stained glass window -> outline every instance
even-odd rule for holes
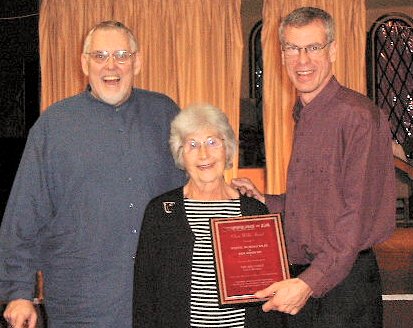
[[[393,137],[403,148],[407,158],[413,159],[413,21],[410,17],[402,15],[387,15],[379,18],[372,28],[369,35],[370,47],[370,56],[369,56],[371,71],[369,85],[369,95],[375,102],[378,106],[387,110],[389,115],[389,119]]]

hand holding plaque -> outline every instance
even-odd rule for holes
[[[273,283],[289,278],[288,264],[280,214],[228,218],[224,219],[218,218],[211,219],[211,227],[213,242],[214,256],[217,274],[219,297],[221,305],[263,301],[254,296],[255,292],[267,287]]]

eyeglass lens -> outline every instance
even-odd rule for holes
[[[108,61],[109,57],[113,57],[116,62],[120,64],[122,64],[129,60],[133,54],[125,50],[120,50],[116,51],[111,54],[107,51],[97,51],[89,53],[88,53],[96,63],[104,63]]]
[[[331,43],[333,41],[330,41],[323,45],[317,44],[312,44],[307,46],[301,47],[299,47],[295,45],[288,45],[283,47],[283,49],[284,53],[288,56],[298,56],[302,50],[307,54],[310,56],[313,55],[319,55],[325,47]]]
[[[185,144],[185,149],[188,151],[195,150],[193,149],[197,149],[199,150],[202,144],[209,148],[217,148],[222,146],[223,142],[223,140],[217,137],[210,137],[205,140],[206,141],[201,142],[193,140],[188,140]]]

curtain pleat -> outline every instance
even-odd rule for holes
[[[81,70],[80,61],[84,37],[88,30],[99,21],[113,19],[120,21],[133,30],[139,42],[143,63],[141,73],[135,78],[135,85],[142,88],[165,93],[175,100],[181,108],[197,102],[210,103],[222,109],[228,116],[230,122],[238,137],[239,117],[239,101],[241,94],[241,77],[243,44],[241,28],[240,0],[225,1],[207,0],[141,0],[137,1],[117,0],[78,0],[74,1],[58,0],[41,0],[39,28],[40,34],[41,90],[41,105],[42,111],[56,101],[77,94],[85,88],[87,81]],[[235,176],[238,168],[238,154],[236,154],[233,169],[226,172],[227,180]]]
[[[333,66],[333,71],[340,83],[362,93],[366,93],[365,56],[366,28],[366,12],[364,0],[263,0],[263,21],[262,40],[264,75],[264,126],[266,158],[266,193],[279,194],[286,191],[286,178],[288,165],[291,153],[294,124],[292,117],[292,107],[295,101],[296,93],[281,62],[281,52],[278,35],[278,27],[281,19],[294,9],[304,6],[318,7],[327,11],[332,15],[336,23],[336,40],[338,49],[336,61]]]

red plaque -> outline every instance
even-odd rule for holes
[[[289,278],[288,264],[280,214],[229,218],[211,218],[211,226],[215,261],[218,284],[219,297],[221,305],[240,303],[259,302],[264,300],[255,298],[254,293],[278,281]]]

